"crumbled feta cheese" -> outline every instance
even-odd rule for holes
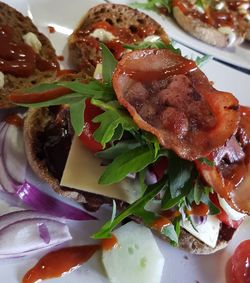
[[[0,72],[0,88],[1,90],[4,86],[4,76],[3,72]]]
[[[248,22],[250,22],[250,13],[247,13],[244,17],[244,19]]]
[[[243,214],[233,209],[225,200],[225,199],[218,196],[219,202],[221,206],[226,213],[230,219],[235,220],[239,220],[245,216],[245,214]]]
[[[146,36],[148,37],[144,38],[144,42],[155,42],[160,39],[160,37],[156,35],[149,35],[151,36]]]
[[[217,29],[219,30],[219,31],[224,34],[228,36],[228,46],[232,45],[236,40],[236,35],[232,28],[228,26],[224,26]]]
[[[95,38],[98,38],[100,41],[104,42],[111,41],[116,38],[115,37],[111,32],[110,32],[100,28],[101,29],[97,29],[93,31],[90,35],[91,36]]]
[[[247,14],[247,10],[250,8],[250,4],[248,3],[242,3],[239,7],[238,5],[238,9],[237,7],[239,13],[243,15]]]
[[[32,47],[35,52],[38,53],[39,53],[42,47],[42,45],[37,36],[35,36],[37,35],[31,32],[29,32],[23,36],[23,39],[26,44]]]
[[[220,10],[224,9],[225,5],[225,2],[222,1],[220,2],[215,5],[215,9],[219,11]]]

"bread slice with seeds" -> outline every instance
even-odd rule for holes
[[[12,37],[11,42],[15,44],[23,44],[25,43],[31,46],[38,55],[44,60],[49,61],[53,65],[51,69],[45,71],[41,71],[36,68],[32,74],[27,77],[24,77],[11,74],[7,71],[2,71],[0,66],[0,108],[8,108],[14,106],[8,101],[8,96],[11,92],[23,89],[28,88],[38,83],[47,81],[54,80],[58,66],[56,54],[54,49],[48,38],[38,31],[38,30],[32,22],[30,18],[26,17],[16,10],[8,5],[0,1],[0,29],[6,27],[10,28],[12,33]],[[2,58],[0,53],[0,61],[3,61],[4,58]],[[1,43],[2,38],[0,36],[0,46],[3,42]]]
[[[79,71],[83,69],[90,75],[93,75],[97,62],[101,60],[101,53],[99,47],[98,41],[102,41],[105,43],[114,40],[125,44],[128,43],[127,39],[118,35],[111,34],[111,39],[106,36],[103,40],[93,33],[95,30],[94,25],[98,23],[105,23],[110,26],[110,29],[121,29],[122,31],[129,32],[133,38],[133,43],[140,42],[148,36],[152,36],[152,35],[160,37],[165,43],[169,43],[169,39],[168,36],[162,27],[155,21],[147,15],[137,10],[124,5],[114,4],[100,4],[100,5],[93,7],[80,22],[78,26],[69,38],[69,52],[70,60],[74,66]]]

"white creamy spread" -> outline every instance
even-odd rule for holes
[[[38,53],[40,52],[42,47],[42,43],[41,43],[36,35],[37,34],[31,33],[33,32],[29,32],[23,36],[23,39],[26,44],[32,47],[35,52]]]
[[[91,34],[90,32],[90,36],[95,37],[93,38],[98,38],[100,41],[105,42],[114,40],[116,38],[111,32],[104,30],[106,29],[99,28],[101,29],[95,29]]]

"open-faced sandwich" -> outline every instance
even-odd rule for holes
[[[194,61],[181,56],[169,43],[165,43],[159,39],[153,42],[143,41],[122,45],[125,51],[118,62],[106,46],[98,42],[98,50],[102,55],[97,61],[102,63],[101,72],[94,73],[98,79],[90,78],[83,81],[63,82],[42,85],[22,94],[15,93],[10,96],[12,103],[31,107],[25,120],[24,133],[27,156],[34,171],[60,193],[78,200],[89,210],[97,210],[102,204],[112,204],[114,199],[119,213],[106,223],[93,237],[97,239],[109,237],[113,229],[124,220],[130,217],[148,226],[172,243],[193,253],[200,254],[212,253],[226,246],[246,214],[250,213],[248,184],[249,174],[250,110],[240,106],[237,100],[232,94],[216,90]],[[113,9],[122,10],[124,6],[117,5],[105,6]],[[102,27],[108,26],[114,13],[107,18]],[[116,28],[108,29],[111,37],[116,35]],[[109,47],[109,40],[104,41]]]
[[[173,16],[179,26],[188,33],[200,40],[212,45],[223,48],[224,47],[230,47],[238,45],[242,43],[244,39],[249,40],[250,4],[249,0],[232,1],[216,0],[188,0],[158,1],[153,1],[149,0],[144,2],[133,3],[134,7],[142,8],[156,11],[161,14]]]
[[[29,18],[24,16],[13,8],[2,2],[0,2],[0,108],[8,108],[14,106],[9,102],[8,97],[9,93],[18,90],[28,88],[38,83],[54,80],[56,71],[59,67],[54,49],[48,39],[42,34],[37,29]]]

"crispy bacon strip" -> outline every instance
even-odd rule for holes
[[[197,167],[207,183],[213,187],[216,192],[228,202],[230,206],[240,212],[250,215],[250,108],[241,107],[241,119],[237,133],[228,140],[225,145],[210,155],[210,159],[215,160],[216,166],[211,167],[205,164],[201,164],[198,160],[196,163]]]
[[[170,51],[165,49],[150,49],[146,50],[139,50],[126,54],[118,64],[113,77],[113,86],[117,96],[118,100],[130,113],[137,125],[142,129],[152,133],[156,136],[163,147],[174,150],[183,159],[194,160],[200,157],[206,156],[215,149],[223,145],[228,138],[234,134],[237,129],[240,117],[238,106],[238,101],[232,94],[215,90],[210,83],[205,75],[199,70],[194,62]]]

